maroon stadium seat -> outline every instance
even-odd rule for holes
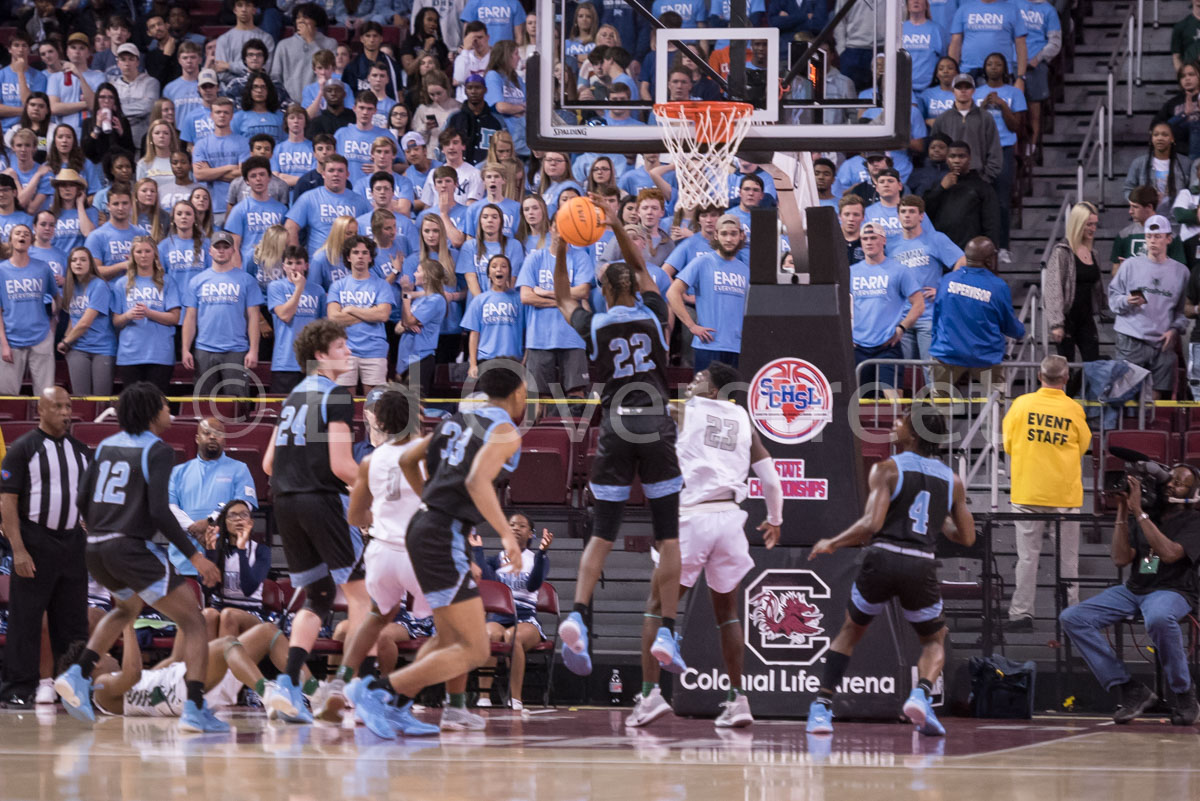
[[[104,439],[119,433],[121,427],[115,422],[105,422],[99,423],[87,422],[73,424],[71,431],[73,436],[93,449]]]
[[[0,401],[0,421],[22,421],[30,419],[32,402],[28,399],[5,399]]]
[[[573,446],[565,428],[537,426],[524,434],[518,467],[510,479],[508,493],[510,503],[522,505],[537,504],[565,504],[569,499],[573,460]]]
[[[555,588],[550,582],[544,581],[538,589],[537,612],[543,616],[552,616],[554,621],[553,633],[543,625],[546,639],[539,643],[527,653],[527,676],[531,668],[539,665],[545,673],[543,696],[543,706],[549,706],[552,688],[555,656],[558,650],[558,628],[560,613],[559,597]]]

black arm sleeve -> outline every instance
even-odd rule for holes
[[[591,326],[594,313],[581,305],[573,311],[570,322],[573,328],[585,342],[590,342],[591,338]]]
[[[668,307],[667,303],[661,294],[652,292],[642,293],[642,301],[647,308],[658,318],[660,323],[665,326],[668,319]]]
[[[174,465],[174,451],[160,440],[151,447],[148,458],[147,492],[150,518],[156,529],[164,535],[170,543],[176,546],[186,558],[190,559],[197,549],[171,511],[169,501],[169,478]]]

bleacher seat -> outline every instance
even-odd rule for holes
[[[1187,431],[1184,435],[1183,442],[1182,461],[1188,464],[1195,466],[1200,467],[1200,429]]]
[[[565,428],[536,426],[525,433],[523,438],[519,463],[509,482],[508,493],[509,503],[521,505],[560,505],[569,501],[573,461],[573,446]]]
[[[7,446],[9,446],[20,437],[38,427],[38,421],[22,420],[17,421],[5,421],[0,424],[0,430],[3,434],[4,440]]]
[[[503,615],[514,618],[516,614],[515,605],[510,588],[501,582],[483,579],[477,582],[485,613]],[[491,654],[495,661],[495,666],[483,666],[474,671],[474,675],[490,675],[492,679],[492,686],[498,689],[507,699],[508,677],[513,646],[512,642],[500,642],[494,641],[490,643]]]
[[[120,428],[116,421],[99,423],[91,422],[74,423],[70,433],[76,438],[93,449],[103,440],[118,433]]]
[[[30,419],[32,402],[26,399],[5,399],[0,401],[0,421],[22,421]]]
[[[200,34],[206,39],[215,39],[230,29],[231,26],[223,25],[205,25],[200,28]]]

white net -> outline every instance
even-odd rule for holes
[[[685,209],[709,206],[724,208],[728,205],[728,177],[735,153],[750,127],[753,107],[748,104],[686,102],[655,105],[655,114],[659,121],[665,143],[675,165],[679,205]]]

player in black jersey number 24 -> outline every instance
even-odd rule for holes
[[[930,404],[914,404],[909,415],[898,419],[892,432],[902,452],[873,466],[869,475],[869,494],[862,517],[836,537],[819,540],[813,547],[809,559],[849,546],[868,545],[852,589],[845,622],[826,655],[824,672],[817,698],[810,706],[807,731],[815,735],[832,733],[832,701],[854,650],[872,621],[892,598],[898,598],[906,620],[912,625],[922,645],[918,666],[919,683],[903,705],[903,712],[922,735],[940,736],[946,733],[934,714],[930,699],[932,688],[943,669],[945,628],[934,547],[939,532],[954,542],[970,548],[975,542],[974,520],[966,504],[964,484],[937,456],[940,445],[946,440],[946,419]]]

